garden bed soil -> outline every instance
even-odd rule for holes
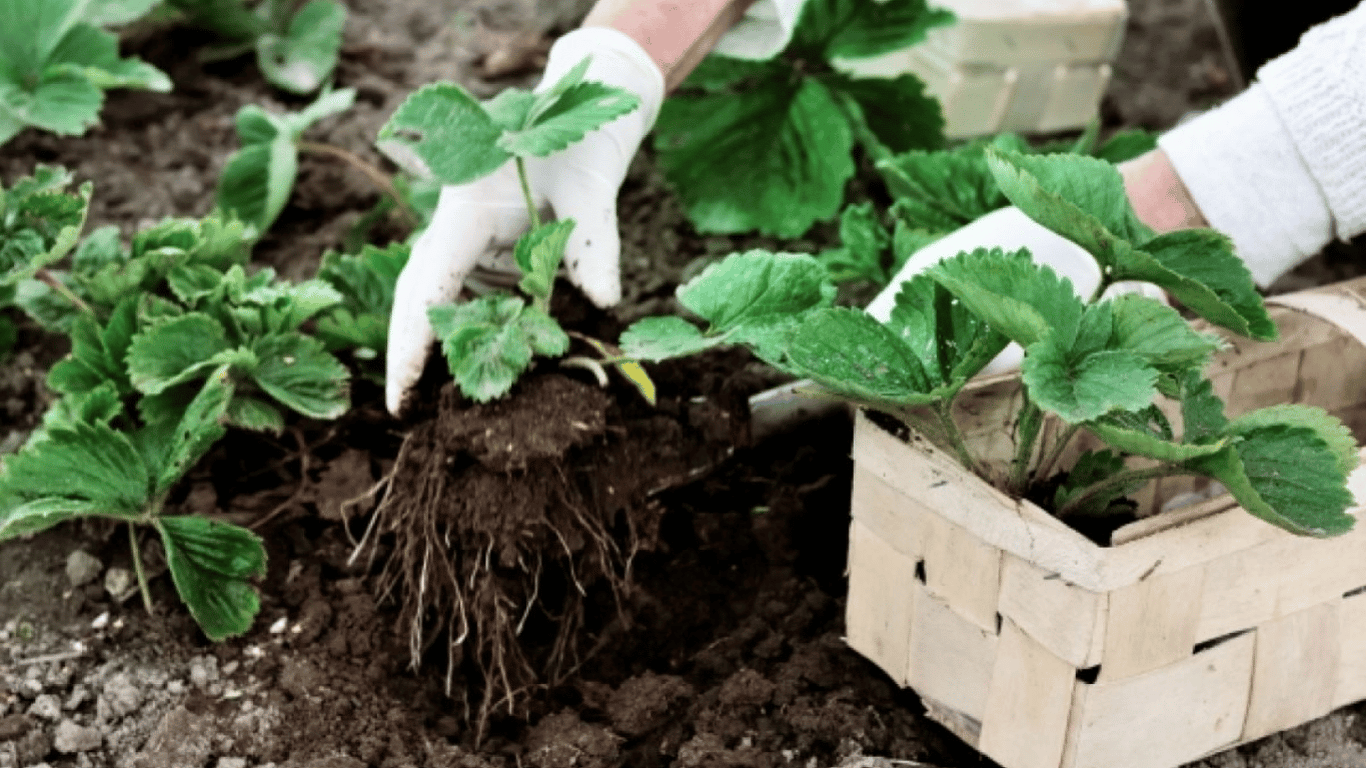
[[[921,704],[843,643],[844,570],[850,477],[848,420],[837,415],[757,445],[748,445],[745,399],[774,380],[742,352],[653,369],[662,403],[653,410],[619,380],[604,395],[580,372],[539,371],[520,412],[466,410],[449,394],[407,424],[387,418],[376,386],[357,381],[354,412],[335,424],[297,421],[279,439],[234,433],[175,491],[175,509],[258,525],[271,555],[261,614],[247,636],[215,645],[203,639],[162,575],[152,579],[157,614],[149,617],[121,586],[130,564],[123,532],[91,521],[0,546],[0,766],[282,768],[550,766],[989,766],[923,715]],[[96,185],[90,225],[115,224],[126,234],[164,216],[201,216],[211,209],[214,183],[236,141],[231,118],[244,103],[296,109],[303,103],[267,88],[248,59],[200,66],[192,53],[204,41],[193,32],[134,32],[126,45],[171,73],[177,89],[168,95],[111,92],[101,127],[78,139],[25,132],[0,150],[0,177],[12,181],[38,162],[61,163]],[[351,11],[337,84],[358,88],[357,106],[309,134],[378,162],[369,140],[407,92],[433,79],[454,77],[485,96],[508,84],[532,83],[549,35],[573,27],[588,3],[563,0],[347,0]],[[402,567],[404,515],[386,518],[358,551],[372,517],[375,484],[395,469],[406,493],[418,477],[450,483],[427,522],[508,546],[527,530],[537,542],[487,551],[514,604],[529,603],[519,552],[569,552],[545,577],[518,643],[535,674],[509,681],[480,729],[483,684],[477,652],[448,657],[447,611],[428,611],[416,670],[401,598],[413,580],[385,581],[385,567]],[[1127,42],[1104,110],[1109,124],[1160,127],[1231,92],[1202,0],[1134,0]],[[672,288],[710,257],[766,240],[701,236],[689,229],[646,151],[633,166],[620,198],[626,302],[610,315],[570,302],[569,323],[610,339],[628,320],[673,309]],[[288,276],[307,276],[379,198],[362,176],[325,158],[304,156],[294,197],[255,255]],[[1366,764],[1357,710],[1344,710],[1307,726],[1208,760],[1205,768],[1325,768]],[[49,401],[42,373],[66,351],[27,325],[16,354],[0,366],[0,447],[20,443]],[[571,536],[565,512],[587,510],[617,549],[594,561],[592,537]],[[831,240],[826,226],[797,248],[815,249]],[[159,571],[157,546],[146,546],[153,574]],[[1309,267],[1306,281],[1339,272]],[[401,457],[407,431],[418,436]]]

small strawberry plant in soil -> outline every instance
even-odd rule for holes
[[[428,409],[403,426],[383,413],[373,353],[382,349],[384,292],[364,277],[401,266],[401,251],[378,247],[318,258],[366,229],[370,243],[403,239],[411,222],[384,212],[385,197],[356,167],[305,151],[298,156],[295,190],[253,249],[252,260],[295,282],[321,277],[340,294],[314,324],[316,339],[350,370],[350,412],[338,419],[304,417],[288,402],[272,401],[281,431],[231,428],[162,500],[161,514],[203,516],[254,531],[267,554],[258,616],[245,635],[210,643],[178,597],[172,565],[146,528],[139,549],[156,614],[141,608],[126,528],[93,519],[0,545],[0,766],[367,766],[858,765],[865,754],[949,768],[984,764],[920,715],[920,703],[843,645],[843,572],[849,490],[848,423],[837,417],[759,446],[747,444],[744,401],[775,380],[748,352],[720,349],[686,362],[649,366],[659,397],[654,409],[620,376],[604,391],[584,372],[541,365],[515,391],[534,395],[472,407],[449,386],[443,360],[435,360],[424,384]],[[97,127],[76,138],[25,129],[0,148],[0,176],[7,185],[48,162],[93,183],[84,236],[114,225],[121,250],[165,216],[208,216],[227,158],[241,146],[233,116],[254,103],[273,116],[303,113],[310,100],[289,98],[265,81],[251,57],[203,62],[196,53],[222,39],[131,31],[118,51],[168,73],[176,88],[168,93],[109,91]],[[408,94],[424,83],[455,77],[485,99],[507,84],[472,80],[450,12],[467,9],[494,28],[563,31],[577,20],[560,8],[520,17],[500,4],[353,1],[335,78],[357,96],[346,114],[320,120],[308,136],[381,164],[370,142]],[[498,696],[477,739],[491,645],[449,645],[458,611],[403,614],[400,599],[422,557],[376,527],[358,558],[377,481],[406,474],[447,485],[406,484],[406,491],[448,500],[413,524],[437,525],[487,543],[532,519],[548,546],[487,549],[489,584],[476,599],[526,604],[528,553],[571,553],[543,563],[539,608],[516,616],[519,655],[502,658],[517,706]],[[550,312],[568,329],[612,340],[635,319],[675,311],[673,289],[725,252],[781,246],[765,237],[707,237],[691,229],[647,150],[626,181],[621,200],[626,302],[616,313],[598,313],[567,290],[556,291]],[[0,350],[0,442],[11,453],[28,439],[57,395],[43,382],[67,351],[64,338],[9,307],[13,346]],[[1248,748],[1217,765],[1352,765],[1364,759],[1348,712]],[[1208,83],[1185,87],[1200,45],[1165,53],[1173,16],[1136,1],[1130,39],[1147,83],[1155,65],[1179,68],[1175,115],[1212,92]],[[584,511],[595,516],[611,541],[558,536]],[[1145,115],[1154,109],[1132,87],[1115,90],[1114,115]],[[49,275],[90,304],[92,283],[61,263]],[[822,225],[792,247],[812,253],[837,245],[834,225]],[[1209,29],[1199,3],[1191,1],[1176,29]],[[53,328],[76,321],[67,304],[45,295]],[[460,511],[480,503],[508,509],[506,517],[475,517]],[[505,441],[498,430],[529,423],[539,428]],[[426,436],[403,447],[403,428],[420,423]],[[870,167],[853,189],[878,183]],[[424,666],[409,667],[415,638]],[[190,376],[201,389],[215,371]],[[213,316],[202,302],[184,310]],[[250,346],[233,339],[224,354]]]

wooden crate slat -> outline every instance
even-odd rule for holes
[[[1255,644],[1254,633],[1246,633],[1164,668],[1126,680],[1077,685],[1063,768],[1172,768],[1235,742],[1240,736],[1248,704]]]
[[[914,581],[908,591],[916,593],[912,603],[913,618],[910,637],[909,684],[919,693],[980,723],[986,705],[998,640],[996,635],[977,626],[928,593],[920,582]]]
[[[1249,740],[1272,734],[1328,714],[1332,706],[1339,655],[1338,601],[1332,601],[1272,620],[1258,627],[1251,696],[1242,739]]]
[[[1344,597],[1338,608],[1339,628],[1339,655],[1338,678],[1331,704],[1333,709],[1366,699],[1366,592]]]
[[[1366,351],[1355,338],[1344,336],[1304,350],[1300,366],[1300,379],[1295,401],[1316,405],[1331,412],[1343,408],[1359,405],[1366,400],[1366,382],[1359,373],[1366,369]]]
[[[853,454],[855,463],[866,467],[905,495],[909,500],[946,517],[981,538],[986,543],[1034,561],[1083,586],[1093,583],[1104,553],[1070,527],[1031,504],[1012,500],[969,474],[951,458],[924,440],[905,443],[875,425],[861,412],[856,418]]]
[[[1007,618],[1003,622],[978,747],[987,756],[1017,768],[1058,768],[1062,758],[1077,670],[1072,665],[1052,654]]]
[[[917,583],[915,579],[916,562],[885,543],[862,523],[856,520],[851,523],[849,551],[849,594],[846,612],[847,644],[881,667],[900,686],[908,683],[907,667],[913,608],[912,603],[917,592],[907,586]]]
[[[1196,632],[1198,642],[1256,626],[1271,619],[1297,612],[1316,604],[1331,600],[1366,584],[1366,525],[1360,525],[1352,532],[1332,539],[1320,540],[1284,535],[1235,555],[1217,560],[1208,565],[1202,600],[1202,610]],[[1246,515],[1235,508],[1234,514]]]
[[[927,591],[980,628],[994,634],[997,626],[997,610],[1002,552],[960,527],[936,515],[924,514],[919,516],[924,537],[923,557]]]
[[[1126,679],[1171,664],[1189,656],[1196,642],[1196,628],[1200,615],[1200,598],[1205,578],[1205,566],[1196,566],[1174,573],[1152,577],[1110,593],[1104,644],[1104,655],[1100,671],[1100,680],[1105,681]]]
[[[882,541],[908,557],[918,560],[923,557],[925,536],[919,527],[927,517],[919,508],[911,505],[902,493],[861,464],[854,467],[851,500],[851,509],[853,516]]]
[[[1004,554],[1001,583],[998,611],[1003,616],[1049,651],[1078,670],[1101,664],[1108,600],[1106,596],[1071,584],[1015,555]]]

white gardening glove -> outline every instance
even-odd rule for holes
[[[619,31],[603,27],[577,29],[559,38],[551,49],[540,89],[550,86],[586,56],[593,56],[585,77],[630,91],[641,97],[641,107],[589,134],[581,141],[549,157],[528,159],[526,166],[534,204],[558,217],[577,221],[564,255],[568,277],[598,306],[614,305],[621,298],[616,198],[630,162],[644,136],[653,125],[663,99],[664,81],[660,70],[638,43]],[[432,222],[414,243],[408,263],[398,278],[389,329],[386,363],[386,406],[392,414],[400,414],[410,390],[422,373],[434,336],[426,314],[429,307],[454,301],[473,266],[500,249],[508,249],[530,225],[514,162],[510,161],[491,175],[466,184],[443,187]]]
[[[902,283],[942,260],[978,248],[1001,248],[1007,251],[1028,247],[1035,263],[1048,266],[1061,276],[1070,279],[1078,296],[1087,301],[1100,283],[1100,269],[1094,258],[1084,249],[1032,220],[1016,207],[1012,206],[994,211],[929,244],[912,255],[884,290],[866,307],[866,311],[882,322],[886,322],[890,316]],[[979,375],[986,376],[1018,370],[1023,356],[1023,350],[1013,342],[987,365]],[[1128,293],[1140,293],[1166,302],[1165,293],[1150,283],[1120,282],[1107,289],[1105,297]]]

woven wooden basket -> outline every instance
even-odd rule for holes
[[[855,434],[847,628],[850,645],[921,696],[931,716],[1005,768],[1170,768],[1324,715],[1333,709],[1366,698],[1366,522],[1339,539],[1317,540],[1292,536],[1243,512],[1225,495],[1141,519],[1115,532],[1110,547],[1098,546],[1032,504],[1009,499],[922,438],[900,439],[859,413]],[[1274,343],[1237,342],[1216,361],[1211,378],[1233,414],[1274,403],[1305,402],[1329,409],[1357,429],[1366,424],[1366,279],[1280,298],[1273,309],[1282,337]],[[998,379],[975,386],[957,405],[970,441],[1002,467],[1012,452],[1008,419],[1018,399],[1018,382]],[[1138,501],[1151,514],[1177,496],[1199,498],[1200,482],[1179,478],[1155,484]],[[1366,470],[1357,470],[1351,481],[1358,500],[1366,499]]]

